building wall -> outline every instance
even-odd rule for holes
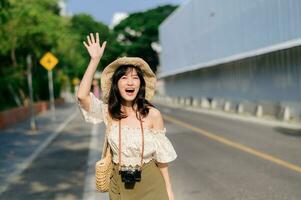
[[[248,101],[253,102],[267,102],[273,104],[286,105],[292,107],[296,115],[301,115],[301,47],[293,48],[234,62],[220,65],[213,67],[205,68],[164,78],[165,95],[175,97],[187,97],[217,99],[224,99],[236,102]]]
[[[161,72],[167,72],[186,67],[242,53],[277,44],[298,38],[301,38],[301,0],[229,0],[225,1],[221,0],[190,0],[162,23],[159,30],[160,40],[162,47],[162,51],[160,58]]]

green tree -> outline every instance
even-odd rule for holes
[[[62,34],[65,30],[67,21],[58,15],[59,11],[57,4],[57,0],[46,0],[42,1],[36,0],[10,0],[3,2],[1,0],[1,12],[0,17],[1,21],[0,32],[0,53],[1,63],[0,74],[1,78],[0,95],[8,97],[6,99],[1,98],[1,107],[6,107],[12,104],[16,96],[20,98],[24,98],[28,96],[26,74],[26,55],[31,54],[34,62],[33,73],[34,77],[33,81],[34,87],[34,91],[39,91],[41,87],[45,90],[47,87],[47,81],[41,81],[47,78],[47,72],[42,70],[38,63],[39,58],[47,51],[55,51]],[[45,99],[49,96],[42,93],[36,93],[36,99]],[[58,91],[61,88],[57,87]]]
[[[114,28],[114,34],[117,41],[119,41],[122,46],[124,51],[124,55],[131,56],[138,56],[144,58],[150,65],[152,69],[156,72],[159,61],[157,53],[152,49],[151,45],[154,41],[158,43],[158,28],[165,18],[171,14],[178,6],[166,5],[167,6],[162,6],[142,12],[139,12],[131,14]]]
[[[83,40],[84,42],[86,40],[86,36],[90,33],[94,33],[98,32],[100,36],[100,43],[105,42],[103,41],[108,41],[110,37],[110,32],[108,26],[102,23],[97,21],[92,17],[90,15],[84,14],[77,14],[72,17],[71,22],[71,30],[78,35],[78,40],[76,44],[74,44],[74,48],[80,55],[81,59],[77,59],[74,63],[73,68],[70,70],[74,70],[74,76],[81,77],[82,77],[85,71],[90,58],[88,53],[83,44]],[[106,58],[104,58],[101,63],[102,69],[106,63],[107,63]]]
[[[18,60],[22,58],[22,52],[26,51],[26,53],[30,52],[37,56],[39,54],[41,48],[49,48],[52,44],[52,43],[59,35],[57,31],[62,24],[60,22],[60,17],[54,12],[58,12],[57,4],[57,0],[46,0],[42,1],[34,0],[8,0],[9,9],[6,10],[7,13],[6,16],[10,19],[5,21],[1,26],[0,35],[2,39],[0,43],[1,48],[0,49],[1,53],[4,54],[9,53],[11,61],[11,65],[15,67],[18,66]]]
[[[112,61],[121,56],[140,56],[150,63],[155,72],[158,62],[157,54],[151,47],[152,42],[158,42],[158,25],[177,7],[173,6],[163,6],[143,12],[131,14],[128,18],[124,20],[112,30],[102,23],[97,21],[87,14],[78,14],[71,17],[59,16],[58,0],[0,0],[0,95],[7,98],[0,98],[0,110],[18,105],[23,100],[28,97],[28,89],[26,75],[26,56],[31,53],[33,60],[33,78],[34,96],[35,100],[48,100],[49,96],[47,71],[39,65],[39,61],[43,54],[50,51],[59,58],[59,63],[53,71],[54,75],[54,81],[55,97],[59,96],[61,87],[68,84],[71,78],[77,77],[81,78],[86,68],[89,60],[89,56],[82,42],[86,40],[86,36],[90,33],[98,32],[100,36],[100,42],[107,41],[107,47],[99,68],[101,70]]]

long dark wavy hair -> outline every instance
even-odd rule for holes
[[[137,109],[136,116],[139,120],[138,113],[140,114],[139,116],[145,117],[148,115],[149,111],[149,107],[156,107],[147,100],[145,98],[145,90],[146,84],[144,79],[142,70],[138,67],[131,65],[123,65],[119,67],[118,67],[114,73],[111,80],[111,86],[109,94],[108,107],[109,113],[113,119],[117,119],[119,120],[127,117],[127,115],[121,111],[121,106],[122,98],[118,88],[118,82],[120,78],[124,75],[126,75],[129,70],[137,69],[136,70],[137,74],[140,80],[140,87],[138,92],[134,100],[132,107],[136,104],[137,105]]]

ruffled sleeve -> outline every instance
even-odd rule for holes
[[[167,163],[172,161],[176,159],[177,157],[177,155],[173,146],[169,139],[166,136],[166,128],[162,129],[164,130],[154,130],[152,131],[153,133],[156,149],[155,153],[154,154],[154,159],[159,162],[162,163]]]
[[[105,109],[108,107],[90,91],[90,95],[91,100],[90,102],[89,111],[86,111],[81,105],[79,101],[75,98],[81,112],[83,117],[84,118],[86,122],[96,124],[102,123],[104,121],[105,124],[107,124],[106,121],[106,113]]]

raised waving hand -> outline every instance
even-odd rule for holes
[[[99,41],[99,35],[97,32],[95,38],[94,36],[91,32],[88,36],[87,34],[87,43],[85,40],[83,43],[87,50],[92,60],[93,59],[101,59],[102,56],[104,52],[104,50],[106,46],[106,41],[102,43],[102,46],[100,46]]]
[[[87,50],[90,55],[91,58],[87,68],[81,81],[77,92],[77,98],[82,107],[87,111],[89,111],[89,106],[91,101],[89,93],[90,93],[92,81],[96,70],[102,56],[104,52],[104,50],[106,46],[106,42],[103,42],[102,46],[100,46],[99,41],[99,35],[100,34],[96,33],[96,38],[91,32],[87,37],[87,41],[84,41],[83,43]]]

